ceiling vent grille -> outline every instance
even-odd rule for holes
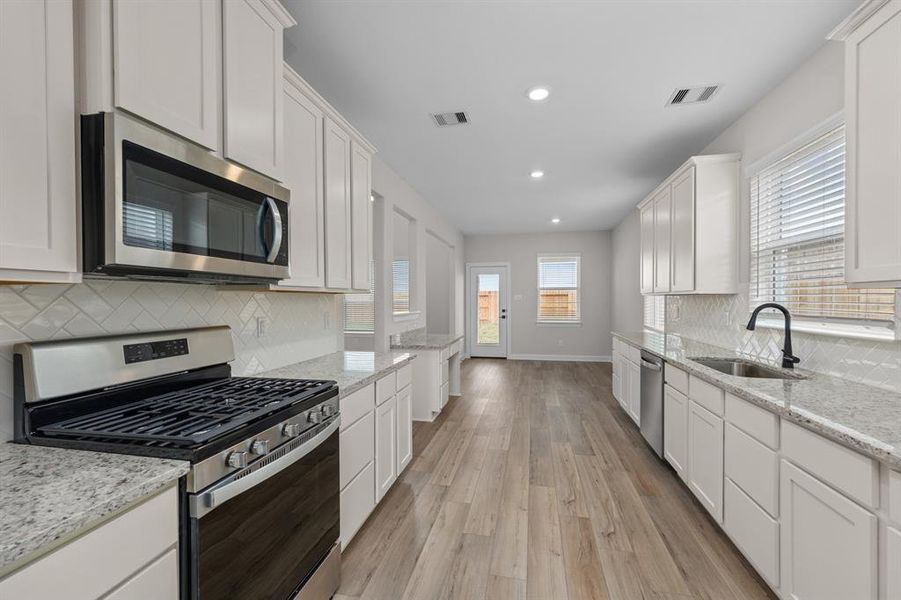
[[[702,86],[687,88],[679,88],[674,91],[667,103],[670,106],[682,106],[680,105],[703,103],[708,102],[717,92],[721,86],[717,85],[711,85],[707,86]]]
[[[457,112],[434,113],[431,116],[434,122],[438,127],[444,127],[468,124],[470,119],[468,115],[462,111]]]

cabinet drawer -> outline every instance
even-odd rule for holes
[[[641,349],[633,346],[628,346],[628,356],[629,360],[635,363],[640,365],[641,359]]]
[[[779,448],[779,417],[775,414],[726,392],[725,397],[725,406],[726,420],[756,440],[775,450]]]
[[[897,523],[901,524],[901,473],[894,471],[889,471],[889,508],[888,510],[890,518]]]
[[[824,481],[832,485],[868,507],[878,507],[879,489],[878,464],[869,458],[790,422],[784,421],[782,425],[782,444],[783,454],[790,460]]]
[[[412,383],[412,364],[408,364],[398,369],[396,376],[396,386],[398,391],[403,389]]]
[[[340,400],[341,424],[341,430],[345,430],[366,414],[372,411],[375,407],[374,396],[374,385],[371,384],[345,397]]]
[[[103,600],[155,600],[165,598],[178,598],[179,592],[178,561],[177,549],[173,548],[123,584]]]
[[[379,405],[394,396],[396,392],[396,372],[393,372],[388,375],[376,381],[376,404]]]
[[[777,454],[731,424],[725,424],[725,474],[756,502],[771,515],[778,516],[778,459]]]
[[[727,476],[724,486],[724,528],[742,552],[757,569],[760,574],[776,589],[779,585],[779,553],[780,547],[779,524],[763,510],[733,482]]]
[[[375,478],[374,463],[370,463],[354,478],[340,494],[340,533],[342,548],[346,548],[350,541],[365,521],[374,508],[375,504]]]
[[[374,438],[374,412],[371,411],[340,433],[339,440],[339,456],[340,488],[342,489],[362,470],[365,465],[373,460],[375,443]]]
[[[694,376],[690,376],[689,393],[689,397],[698,404],[706,408],[718,416],[724,415],[724,392],[719,388],[709,383]]]
[[[174,487],[163,492],[16,572],[0,582],[0,598],[64,598],[68,600],[95,599],[110,591],[177,543],[178,539],[178,504],[176,491]]]
[[[446,360],[441,363],[441,383],[445,383],[448,382],[449,376],[449,362],[450,361]]]
[[[688,373],[678,368],[666,363],[664,368],[665,382],[671,386],[671,387],[685,395],[688,395],[689,391],[689,377]]]

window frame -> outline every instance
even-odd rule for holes
[[[544,326],[582,326],[582,288],[581,265],[581,253],[569,252],[567,253],[538,253],[536,263],[536,324]],[[574,319],[551,319],[541,316],[541,290],[555,290],[553,289],[570,290],[575,290],[576,296],[576,313]],[[544,259],[574,259],[576,264],[576,287],[541,287],[541,266]]]

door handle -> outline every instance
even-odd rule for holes
[[[265,201],[260,208],[260,214],[258,221],[260,241],[266,255],[266,262],[273,263],[277,258],[282,245],[282,226],[283,228],[282,218],[275,201],[270,197],[266,197]],[[272,236],[273,238],[271,246],[267,249],[266,238],[263,223],[264,214],[267,213],[272,223]]]

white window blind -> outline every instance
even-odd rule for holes
[[[752,309],[763,302],[777,302],[786,306],[794,315],[812,319],[840,319],[892,321],[894,313],[894,291],[878,289],[848,289],[844,278],[845,132],[841,126],[807,144],[761,171],[750,180],[751,210],[751,274],[750,297]]]
[[[660,296],[644,295],[644,314],[643,323],[645,327],[659,331],[664,331],[665,325],[665,296]]]
[[[538,321],[556,323],[579,322],[581,317],[580,312],[580,256],[538,256]]]
[[[124,235],[127,244],[136,246],[161,250],[172,250],[173,244],[173,217],[172,213],[159,208],[126,202],[123,206],[123,215]]]
[[[344,315],[345,319],[344,332],[365,333],[374,332],[375,311],[374,306],[375,274],[374,261],[370,261],[370,288],[368,293],[362,294],[345,294],[344,299]]]
[[[402,314],[411,312],[410,295],[410,261],[407,259],[395,259],[392,264],[393,298],[392,302],[394,314]]]

